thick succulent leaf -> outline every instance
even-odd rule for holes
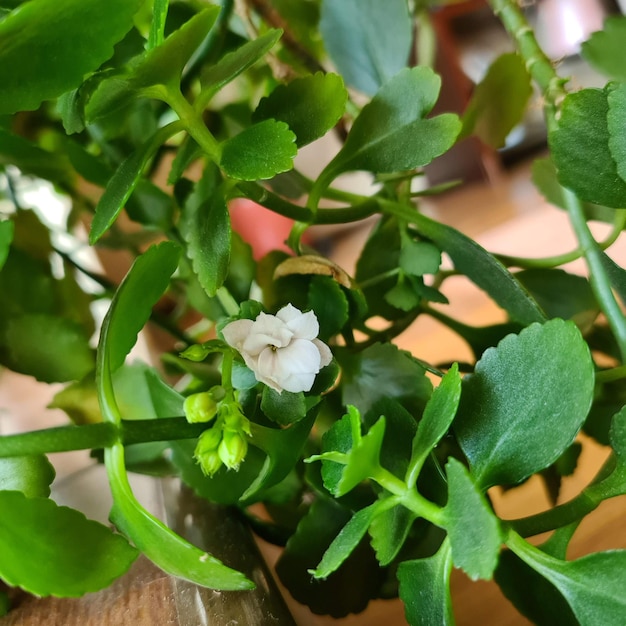
[[[32,0],[8,15],[0,24],[0,83],[2,87],[2,97],[0,101],[0,113],[11,113],[21,110],[34,110],[43,101],[57,97],[81,84],[85,76],[94,71],[105,61],[113,55],[113,47],[133,26],[132,18],[139,6],[139,0]]]
[[[506,485],[515,484],[552,464],[572,442],[585,420],[593,399],[594,366],[587,346],[576,326],[571,322],[556,319],[542,324],[533,324],[517,335],[509,335],[494,348],[487,349],[477,364],[474,373],[464,379],[460,406],[454,425],[458,440],[470,463],[471,471],[481,488],[485,489],[495,484]]]
[[[239,180],[247,180],[252,181],[272,178],[276,174],[290,170],[293,166],[293,160],[297,153],[296,138],[294,134],[284,122],[268,119],[247,128],[237,135],[229,139],[222,144],[221,166],[228,175]]]
[[[333,61],[349,85],[369,95],[376,93],[381,86],[407,65],[412,44],[412,21],[405,0],[387,0],[383,3],[373,0],[345,0],[338,2],[331,0],[324,0],[322,4],[320,30],[325,46]]]
[[[105,526],[85,518],[83,514],[70,508],[57,506],[53,501],[42,497],[26,497],[18,491],[0,491],[0,508],[2,512],[2,521],[0,525],[0,577],[10,585],[20,587],[38,596],[75,597],[104,588],[128,569],[139,553],[123,537],[115,534]]]
[[[253,115],[254,122],[272,118],[286,123],[296,136],[296,143],[298,147],[308,144],[322,136],[336,124],[343,114],[348,96],[341,77],[335,74],[317,74],[294,80],[287,84],[276,87],[269,96],[261,100]]]
[[[450,577],[452,569],[452,561],[449,541],[444,541],[437,553],[432,557],[401,562],[398,571],[398,578],[400,583],[399,594],[405,606],[405,613],[407,621],[411,626],[454,626],[450,589]]]
[[[486,75],[476,87],[462,118],[463,124],[462,136],[475,135],[488,145],[497,148],[504,146],[506,138],[513,128],[522,121],[524,113],[532,92],[530,77],[523,60],[517,53],[507,53],[498,57],[489,68]]]
[[[20,491],[27,497],[48,497],[50,493],[50,486],[55,476],[55,470],[44,454],[35,456],[0,458],[0,491]]]
[[[425,66],[402,70],[382,87],[376,95],[362,110],[355,122],[342,149],[327,166],[320,176],[321,182],[329,182],[338,175],[347,171],[364,170],[376,173],[387,173],[407,170],[426,165],[449,149],[456,139],[461,127],[458,117],[452,114],[444,114],[431,118],[425,117],[433,108],[439,94],[441,79],[431,70]]]
[[[609,147],[611,139],[607,118],[609,111],[608,90],[584,89],[567,96],[563,102],[558,127],[549,134],[549,141],[554,162],[558,170],[558,177],[561,184],[570,189],[583,200],[615,208],[626,207],[626,183],[618,174],[618,165]]]
[[[369,530],[371,537],[371,544],[376,553],[377,558],[381,566],[389,565],[395,559],[405,542],[417,517],[412,511],[402,505],[396,505],[377,514],[370,525]]]
[[[623,61],[623,47],[626,36],[626,16],[611,16],[605,20],[602,31],[594,32],[588,40],[582,44],[581,51],[582,56],[596,69],[610,78],[622,81],[626,81],[626,67]]]
[[[445,468],[448,480],[448,499],[445,509],[446,527],[450,541],[453,562],[456,567],[463,569],[472,580],[483,579],[491,579],[498,560],[502,538],[499,522],[486,499],[475,484],[464,466],[451,456]]]

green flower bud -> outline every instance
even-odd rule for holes
[[[223,420],[224,428],[231,431],[241,431],[247,434],[250,434],[250,429],[249,420],[245,417],[239,404],[234,402],[224,403],[220,406],[220,416]]]
[[[222,466],[222,460],[217,452],[212,452],[199,456],[194,456],[199,464],[202,471],[205,476],[212,477]]]
[[[211,428],[204,431],[199,438],[194,453],[194,457],[200,465],[203,472],[206,476],[211,476],[220,469],[222,465],[222,461],[218,453],[219,446],[222,439],[222,432],[220,428]]]
[[[248,444],[244,435],[237,431],[224,430],[223,437],[218,449],[218,455],[222,462],[230,469],[238,470],[241,463],[245,458],[248,448]]]
[[[186,398],[184,402],[183,408],[187,422],[192,423],[209,422],[214,418],[217,412],[217,403],[210,392],[201,392],[190,395]]]

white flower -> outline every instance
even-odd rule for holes
[[[247,366],[254,372],[256,379],[280,393],[284,390],[291,392],[309,391],[312,387],[316,374],[333,359],[329,347],[318,339],[319,323],[313,311],[303,313],[289,303],[274,315],[260,313],[255,320],[242,319],[234,321],[225,326],[222,332],[226,342],[240,352]]]

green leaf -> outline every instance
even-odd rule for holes
[[[397,575],[400,583],[399,594],[405,606],[405,613],[407,621],[412,626],[454,626],[454,620],[450,592],[450,577],[452,569],[452,561],[449,541],[444,541],[436,554],[428,558],[405,561],[400,564]]]
[[[438,271],[441,264],[441,252],[436,246],[431,243],[422,241],[409,241],[403,243],[400,252],[399,263],[402,270],[406,273],[415,276],[422,276],[426,274],[434,274]]]
[[[10,220],[0,220],[0,270],[1,270],[8,256],[12,239],[13,239],[14,229],[14,223]]]
[[[609,111],[608,90],[585,89],[570,94],[563,101],[558,127],[549,134],[549,142],[554,162],[558,170],[558,177],[561,184],[570,189],[583,200],[615,208],[626,207],[626,182],[620,177],[615,159],[609,148],[611,138],[607,118]]]
[[[296,145],[301,147],[321,137],[336,124],[343,115],[348,96],[341,77],[335,74],[324,74],[320,72],[306,77],[296,79],[287,84],[276,87],[269,96],[261,100],[253,115],[253,121],[257,122],[272,118],[286,123],[296,136]]]
[[[282,34],[282,30],[272,29],[253,40],[247,42],[235,50],[225,55],[214,64],[207,67],[203,72],[200,78],[202,89],[196,100],[196,106],[204,108],[213,95],[228,83],[263,57],[276,43]]]
[[[93,246],[110,227],[117,217],[139,182],[144,168],[157,149],[171,136],[179,130],[180,126],[179,122],[174,122],[160,129],[138,149],[132,153],[123,161],[107,184],[105,191],[99,200],[91,226],[89,241]]]
[[[276,574],[295,600],[308,605],[315,613],[341,617],[362,611],[371,599],[379,593],[382,575],[371,549],[364,539],[339,568],[324,580],[314,580],[308,571],[318,564],[328,546],[351,517],[351,512],[336,501],[329,499],[316,499],[299,523],[296,531],[290,538],[276,565]]]
[[[380,453],[385,432],[385,419],[382,415],[380,418],[359,441],[352,441],[352,446],[347,453],[347,462],[341,469],[341,474],[336,484],[328,481],[328,470],[323,472],[325,486],[336,497],[341,497],[350,491],[360,483],[368,478],[376,471],[380,464]],[[327,450],[330,439],[323,439],[323,450]],[[334,461],[323,460],[323,464],[334,463]]]
[[[197,548],[172,531],[143,508],[136,499],[129,485],[124,464],[124,449],[120,443],[105,450],[105,462],[113,496],[114,504],[110,516],[112,521],[120,531],[130,538],[136,547],[158,566],[170,574],[209,588],[224,590],[242,590],[254,588],[254,584],[241,573],[226,566],[214,557]]]
[[[414,522],[417,517],[416,514],[402,505],[396,505],[377,514],[370,525],[369,530],[371,537],[371,544],[375,551],[377,559],[382,567],[389,565],[397,556],[408,536]]]
[[[556,624],[563,626],[580,626],[566,601],[556,588],[549,581],[539,574],[520,559],[511,550],[503,550],[494,577],[496,582],[506,597],[522,615],[539,626],[552,626]]]
[[[285,391],[279,393],[265,385],[262,396],[261,405],[261,409],[266,416],[272,421],[282,426],[286,426],[299,421],[304,418],[307,412],[307,403],[303,392],[293,393]]]
[[[555,319],[542,325],[533,324],[517,335],[509,335],[494,348],[487,349],[477,364],[474,373],[464,379],[461,402],[454,426],[458,440],[470,463],[471,471],[481,488],[485,489],[493,485],[515,484],[552,464],[573,441],[587,415],[593,399],[594,369],[587,345],[573,323]]]
[[[492,297],[495,302],[508,312],[512,319],[525,325],[535,322],[540,322],[546,319],[544,313],[530,295],[508,270],[493,256],[473,240],[451,227],[437,222],[415,212],[411,220],[418,228],[422,234],[432,240],[442,251],[447,253],[456,268]]]
[[[309,306],[315,313],[320,326],[319,339],[326,341],[340,331],[349,319],[349,305],[347,296],[341,286],[332,278],[325,276],[313,276],[309,284],[307,301]]]
[[[21,492],[3,490],[0,494],[0,508],[3,512],[0,527],[0,577],[10,585],[20,587],[38,596],[75,597],[102,589],[125,572],[139,553],[119,535],[114,534],[105,526],[85,518],[83,514],[70,508],[58,506],[50,499],[38,497],[26,498]]]
[[[384,397],[395,398],[411,412],[420,413],[431,394],[432,386],[422,365],[413,359],[409,353],[399,350],[395,345],[377,343],[356,354],[348,353],[341,350],[335,350],[335,355],[343,369],[342,378],[342,404],[356,406],[362,413],[366,413],[379,400]]]
[[[594,626],[599,623],[609,626],[622,626],[626,610],[626,598],[623,592],[626,582],[626,549],[595,553],[572,561],[565,561],[552,557],[519,538],[508,544],[519,557],[554,585],[564,597],[581,626]]]
[[[485,76],[476,87],[462,118],[463,126],[461,138],[473,134],[480,138],[486,144],[494,148],[504,147],[506,138],[513,128],[522,121],[524,113],[532,92],[530,77],[522,57],[515,53],[507,53],[498,57],[490,66]]]
[[[412,465],[418,468],[422,467],[424,462],[430,453],[449,429],[456,414],[461,396],[461,378],[458,371],[458,364],[455,363],[444,376],[439,384],[434,390],[431,397],[427,403],[412,444]]]
[[[626,36],[626,16],[609,16],[605,21],[602,30],[593,33],[589,39],[582,44],[581,51],[582,56],[596,69],[610,78],[622,81],[626,80],[626,68],[621,58],[623,51],[623,43]]]
[[[333,572],[337,570],[350,554],[359,544],[365,535],[372,521],[380,510],[384,501],[377,501],[375,503],[356,512],[331,543],[325,552],[319,564],[315,570],[309,572],[317,579],[322,579],[326,578]]]
[[[444,510],[446,527],[450,541],[453,562],[456,567],[463,569],[472,580],[483,579],[491,579],[498,560],[502,538],[499,522],[484,496],[473,481],[465,467],[451,456],[446,465],[446,472],[448,480],[448,500]]]
[[[44,454],[35,456],[4,458],[0,458],[0,491],[21,491],[27,498],[38,497],[48,497],[50,493],[50,485],[55,477],[55,470]]]
[[[149,88],[156,85],[165,85],[173,89],[179,89],[180,76],[184,67],[193,53],[204,40],[219,14],[219,7],[211,6],[199,12],[171,34],[162,44],[147,51],[132,61],[129,69],[123,74],[117,74],[102,80],[90,97],[85,110],[86,120],[91,123],[125,106],[135,97],[142,95],[161,96],[161,92],[150,91]]]
[[[0,83],[2,87],[2,100],[0,106],[0,113],[11,113],[21,110],[34,110],[44,100],[55,98],[81,84],[85,76],[94,71],[105,61],[113,55],[113,47],[133,26],[132,18],[140,3],[136,0],[31,0],[7,16],[0,24]]]
[[[62,382],[81,379],[95,367],[94,353],[89,344],[89,338],[81,327],[72,321],[57,316],[42,314],[26,314],[10,319],[6,329],[5,344],[9,351],[9,362],[14,370],[31,375],[43,382]]]
[[[460,121],[455,114],[443,114],[429,119],[425,117],[435,105],[442,80],[426,66],[403,70],[381,88],[374,98],[363,108],[353,125],[344,146],[320,175],[321,184],[326,183],[345,171],[365,170],[376,173],[392,173],[426,165],[449,149],[453,144],[460,130]]]
[[[192,194],[184,206],[180,224],[181,232],[187,244],[186,251],[200,284],[209,296],[214,296],[218,288],[222,286],[229,270],[231,231],[230,217],[226,203],[221,191],[217,186],[217,180],[210,180],[211,176],[209,172],[196,187],[196,193]]]
[[[117,290],[103,324],[99,346],[98,358],[100,370],[104,369],[113,372],[120,367],[136,342],[138,334],[149,318],[154,305],[166,290],[170,278],[177,266],[180,255],[180,247],[170,242],[164,242],[150,248],[135,261],[129,272]]]
[[[369,95],[376,93],[380,87],[407,65],[412,44],[412,21],[405,0],[391,0],[381,3],[376,0],[344,0],[340,3],[330,0],[324,0],[322,4],[321,17],[319,28],[327,51],[348,84]]]
[[[589,330],[599,311],[599,307],[587,278],[573,274],[566,273],[563,269],[530,269],[519,272],[514,275],[528,291],[550,318],[572,319],[583,333]]]
[[[247,128],[237,135],[225,141],[222,145],[222,154],[220,164],[224,171],[230,176],[239,180],[253,180],[268,179],[279,173],[292,169],[293,165],[293,159],[297,153],[294,134],[285,123],[272,120],[266,120]]]
[[[626,303],[626,270],[615,262],[606,253],[602,252],[600,257],[604,270],[607,274],[613,288],[619,296],[623,303]]]
[[[626,140],[624,136],[623,130],[626,123],[626,85],[620,83],[611,85],[607,88],[608,92],[608,108],[607,121],[609,136],[609,146],[610,152],[616,164],[617,171],[623,182],[626,181]],[[622,203],[626,205],[626,198]]]

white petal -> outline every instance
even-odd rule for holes
[[[270,348],[267,348],[259,354],[255,375],[258,380],[266,384],[277,391],[281,391],[283,387],[282,386],[280,376],[276,376],[280,369],[279,367],[278,350],[274,350]]]
[[[319,324],[316,315],[312,310],[295,317],[293,317],[286,322],[287,326],[294,334],[295,338],[311,340],[317,337],[319,333]]]
[[[254,322],[252,320],[244,319],[236,320],[226,325],[222,330],[223,337],[228,344],[236,349],[240,352],[242,352],[242,347],[244,342],[248,336]]]
[[[315,374],[319,371],[321,359],[318,348],[310,341],[302,339],[295,339],[285,348],[280,349],[276,351],[277,358],[276,360],[277,376],[281,377],[285,377],[295,373],[311,373]]]
[[[281,347],[287,346],[293,336],[293,332],[287,328],[284,322],[272,315],[261,313],[255,320],[243,345],[243,350],[253,355],[257,355],[268,346]]]
[[[301,373],[297,374],[293,374],[282,380],[283,388],[285,390],[293,393],[297,393],[301,391],[308,391],[312,388],[315,377],[315,373]]]
[[[313,344],[318,348],[320,355],[321,360],[320,365],[320,369],[325,366],[329,364],[332,360],[333,356],[331,351],[329,347],[319,339],[313,339]]]
[[[296,319],[302,315],[302,312],[291,304],[290,303],[283,307],[277,312],[276,317],[285,322],[286,324],[292,320]]]

